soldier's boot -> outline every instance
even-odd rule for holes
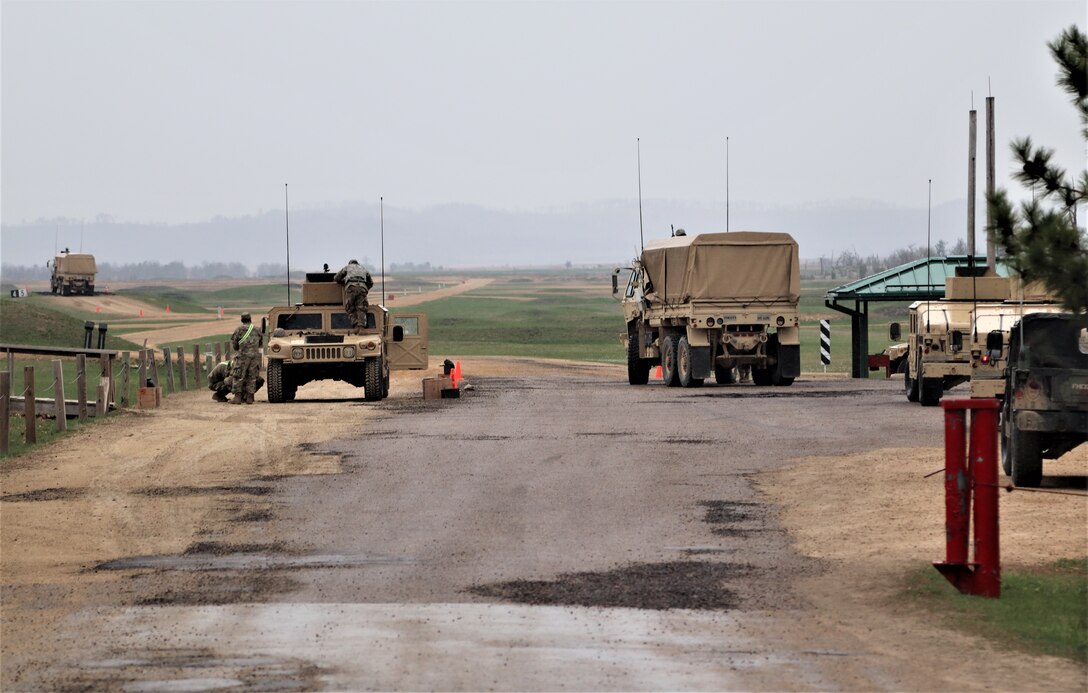
[[[213,393],[212,399],[217,402],[227,402],[228,400],[226,396],[220,392],[217,391]]]
[[[238,405],[243,404],[244,399],[244,395],[241,393],[235,393],[231,399],[229,404]]]
[[[254,404],[254,396],[252,393],[249,393],[245,394],[245,401],[244,399],[245,404]]]

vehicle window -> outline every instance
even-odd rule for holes
[[[394,316],[394,326],[398,326],[402,327],[404,336],[419,336],[419,317],[398,316]]]
[[[331,314],[331,319],[332,329],[336,330],[339,329],[352,329],[352,324],[347,314],[343,312],[335,312]]]
[[[283,313],[278,315],[276,327],[281,328],[287,331],[304,330],[318,330],[322,328],[322,317],[321,313],[305,313],[298,312],[294,313]]]
[[[632,298],[634,295],[637,283],[636,280],[638,276],[637,272],[633,271],[630,276],[625,294],[626,298]]]

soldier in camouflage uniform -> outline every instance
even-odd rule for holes
[[[219,363],[209,372],[208,377],[209,389],[213,391],[213,395],[212,399],[217,402],[228,402],[227,395],[231,394],[234,380],[232,373],[234,365],[230,359]],[[264,383],[264,378],[258,375],[256,381],[255,392],[260,390]]]
[[[344,308],[357,333],[367,326],[368,293],[373,284],[372,276],[355,259],[351,259],[346,266],[335,275],[334,280],[344,286]]]
[[[250,313],[242,313],[241,324],[231,335],[231,344],[235,352],[231,389],[233,394],[231,404],[253,404],[256,390],[261,360],[262,333],[251,321]]]

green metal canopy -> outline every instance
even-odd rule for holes
[[[979,256],[958,255],[954,256],[922,258],[866,277],[830,290],[825,295],[825,306],[851,316],[851,377],[868,378],[868,303],[873,302],[935,300],[944,299],[945,279],[956,275],[959,268],[973,268],[976,272],[986,267],[986,256]],[[1000,258],[995,265],[998,276],[1009,276],[1007,267]],[[852,301],[853,307],[843,305]]]

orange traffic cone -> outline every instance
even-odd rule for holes
[[[166,306],[165,312],[169,313],[170,311],[170,307],[171,306],[167,305]]]
[[[457,388],[458,376],[456,369],[452,369],[449,374],[449,376],[451,383],[451,388]]]
[[[95,312],[98,313],[100,313],[100,307],[98,306],[96,306]]]
[[[461,364],[459,360],[455,362],[455,366],[454,371],[456,375],[456,380],[459,381],[464,377],[462,375]]]
[[[658,365],[656,369],[656,373],[655,377],[658,379],[662,379],[662,369],[660,365]]]
[[[139,317],[144,317],[144,314],[142,309],[140,309],[139,313]]]

